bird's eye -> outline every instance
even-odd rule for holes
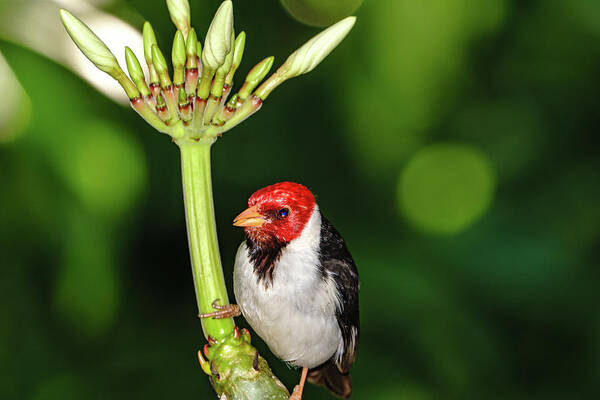
[[[281,208],[278,212],[278,218],[286,218],[289,214],[289,209],[285,208]]]

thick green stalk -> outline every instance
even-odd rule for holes
[[[210,159],[210,149],[212,142],[198,142],[187,140],[178,143],[180,149],[186,219],[193,277],[198,308],[200,313],[208,313],[213,312],[212,303],[215,299],[219,299],[221,304],[229,304],[222,268],[217,237],[212,190]],[[205,337],[209,336],[217,340],[230,336],[234,328],[233,319],[211,319],[202,319],[202,325]]]

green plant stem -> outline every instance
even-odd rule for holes
[[[222,268],[218,244],[212,192],[210,157],[210,149],[213,141],[199,142],[185,139],[177,143],[180,147],[183,184],[183,188],[188,238],[196,297],[199,313],[206,313],[213,312],[212,303],[215,299],[219,299],[220,304],[229,304]],[[222,339],[231,335],[235,326],[232,318],[225,319],[202,319],[203,332],[207,339],[209,335],[215,339]]]

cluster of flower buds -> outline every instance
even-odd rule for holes
[[[234,76],[241,62],[245,46],[246,34],[242,32],[235,36],[233,24],[233,8],[231,0],[223,1],[215,14],[206,35],[203,47],[190,23],[190,10],[188,0],[166,0],[171,18],[177,29],[174,38],[171,56],[173,74],[171,79],[166,59],[159,47],[152,26],[146,21],[143,27],[144,57],[149,71],[147,79],[135,54],[126,46],[125,51],[129,78],[122,70],[115,57],[101,40],[81,21],[65,10],[60,10],[60,17],[69,35],[81,51],[96,67],[112,76],[123,87],[131,102],[132,107],[152,126],[159,131],[168,134],[175,140],[185,139],[214,141],[217,136],[235,126],[260,109],[262,103],[275,88],[288,79],[311,71],[343,40],[355,23],[355,17],[348,17],[318,34],[291,55],[281,67],[259,86],[272,67],[274,58],[270,57],[264,59],[251,69],[239,91],[228,99],[231,92]]]

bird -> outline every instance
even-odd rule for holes
[[[201,315],[201,317],[225,318],[242,315],[275,355],[291,366],[303,369],[300,380],[293,390],[290,400],[301,400],[306,380],[324,387],[340,398],[350,398],[352,387],[349,371],[356,358],[359,336],[359,275],[354,261],[342,236],[322,213],[312,192],[305,186],[292,182],[280,182],[260,189],[250,196],[247,209],[234,218],[234,226],[244,227],[245,239],[238,248],[234,268],[234,292],[237,304],[219,305],[216,300],[212,305],[217,311]]]

